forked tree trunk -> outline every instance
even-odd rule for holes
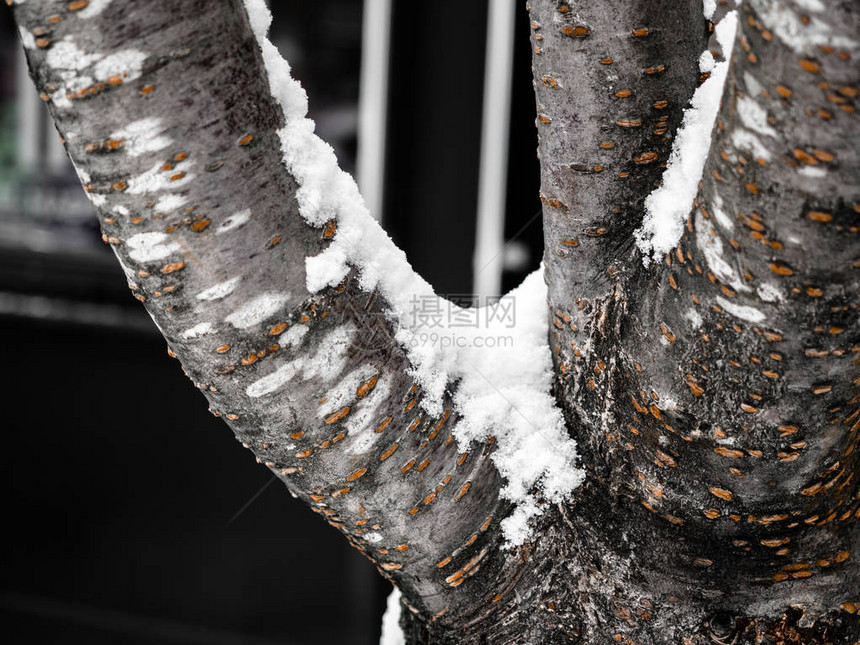
[[[531,541],[505,550],[498,522],[511,510],[500,494],[502,479],[491,460],[492,439],[461,454],[449,431],[459,415],[448,392],[444,413],[433,418],[421,412],[422,391],[411,379],[406,351],[394,342],[385,297],[362,289],[353,270],[337,287],[307,291],[304,257],[319,254],[338,233],[336,204],[327,223],[315,229],[299,215],[299,182],[284,168],[277,130],[285,124],[282,108],[272,96],[261,52],[241,0],[171,0],[157,3],[29,0],[12,5],[35,81],[131,284],[192,379],[235,433],[285,484],[372,560],[404,593],[402,622],[409,642],[456,643],[852,643],[860,639],[857,540],[860,496],[858,492],[860,243],[856,100],[858,12],[851,2],[753,0],[743,5],[725,95],[695,207],[677,248],[646,267],[632,235],[642,222],[644,198],[658,185],[685,107],[701,79],[697,62],[710,33],[698,0],[530,3],[532,27],[555,392],[589,475],[580,490],[536,520]],[[143,400],[148,412],[170,415],[158,401]]]

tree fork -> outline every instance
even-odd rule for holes
[[[648,643],[854,642],[860,637],[857,544],[858,326],[856,55],[857,9],[834,1],[826,12],[759,0],[744,4],[723,105],[693,215],[676,250],[646,268],[633,240],[647,194],[657,186],[684,108],[700,80],[696,64],[709,32],[698,1],[626,3],[619,7],[539,0],[530,3],[556,396],[581,450],[589,478],[570,500],[537,519],[530,543],[504,550],[498,524],[511,507],[499,497],[501,478],[490,460],[493,440],[460,454],[448,431],[458,419],[449,393],[441,417],[423,415],[404,349],[395,342],[382,295],[361,290],[353,270],[339,286],[311,295],[305,285],[304,257],[320,254],[337,234],[336,220],[315,229],[299,216],[296,180],[284,169],[277,130],[284,124],[242,2],[177,0],[160,4],[29,1],[13,8],[36,82],[133,288],[212,407],[267,467],[372,560],[404,593],[402,623],[410,642],[568,643],[610,641]],[[289,380],[290,396],[273,394]]]

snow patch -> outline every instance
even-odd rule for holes
[[[714,231],[702,215],[697,215],[695,223],[696,229],[696,239],[697,245],[704,255],[707,265],[716,277],[722,282],[732,286],[736,291],[750,292],[751,288],[744,284],[739,275],[723,257],[723,246],[722,239]]]
[[[250,208],[237,212],[232,215],[221,224],[220,224],[216,230],[216,234],[222,234],[238,228],[245,224],[249,220],[251,213]]]
[[[721,296],[717,296],[716,300],[723,309],[730,314],[738,318],[754,323],[759,323],[765,320],[766,316],[759,310],[749,306],[740,305],[730,302]]]
[[[858,46],[858,40],[834,34],[832,28],[815,16],[807,16],[809,21],[805,25],[800,19],[802,14],[784,0],[748,0],[766,28],[770,30],[788,47],[797,53],[805,53],[814,54],[819,46],[826,45],[841,49],[855,50]],[[796,0],[796,5],[814,12],[821,12],[825,7],[817,0]]]
[[[309,329],[306,325],[294,325],[278,337],[278,343],[283,347],[288,347],[298,345]]]
[[[715,194],[713,199],[712,210],[715,219],[720,225],[722,227],[728,230],[732,230],[734,227],[734,223],[730,217],[724,212],[722,199],[720,198],[718,194]]]
[[[776,131],[768,124],[766,110],[753,99],[749,97],[744,96],[737,98],[736,106],[738,115],[745,127],[760,134],[775,138],[778,136]]]
[[[249,397],[256,398],[269,394],[278,390],[293,380],[300,372],[304,365],[304,359],[298,358],[281,365],[269,374],[257,380],[246,388],[246,393]]]
[[[808,11],[819,12],[823,12],[825,9],[825,5],[819,0],[794,0],[795,4],[799,7]]]
[[[712,21],[716,8],[716,0],[703,0],[703,13],[705,18]]]
[[[169,188],[173,189],[181,187],[193,180],[195,176],[191,173],[187,173],[174,179],[178,173],[173,170],[165,171],[162,167],[162,162],[159,162],[149,170],[135,177],[129,178],[127,192],[130,194],[143,194],[161,191]]]
[[[343,247],[332,245],[319,255],[306,258],[306,265],[307,287],[312,293],[327,287],[334,287],[343,280],[348,271],[348,257]]]
[[[761,283],[756,290],[757,295],[765,302],[779,302],[783,300],[783,295],[779,289],[768,283]]]
[[[162,135],[161,119],[156,117],[149,117],[132,122],[111,134],[110,139],[123,139],[123,148],[130,156],[135,156],[164,149],[173,142],[170,138]]]
[[[212,324],[208,322],[202,322],[182,332],[181,337],[187,340],[199,338],[214,331],[214,328]]]
[[[348,435],[345,450],[348,454],[358,455],[367,453],[383,434],[375,432],[371,422],[378,418],[380,405],[386,401],[390,393],[390,386],[388,380],[381,375],[371,394],[366,397],[358,407],[348,418],[346,424]]]
[[[377,373],[376,369],[366,364],[359,367],[343,378],[334,388],[322,396],[327,399],[325,403],[319,406],[318,411],[318,417],[323,418],[344,407],[347,403],[351,403],[355,398],[358,387]]]
[[[71,37],[67,37],[53,43],[47,51],[45,61],[48,66],[60,71],[80,71],[92,65],[104,56],[98,53],[88,54],[79,48]]]
[[[758,137],[753,133],[740,127],[736,127],[732,134],[732,141],[737,149],[749,150],[755,158],[761,158],[766,161],[770,161],[772,156],[771,152],[764,145]]]
[[[259,324],[276,313],[289,298],[289,294],[269,292],[265,292],[251,300],[225,318],[226,322],[239,329],[245,329],[253,326]]]
[[[804,166],[797,170],[797,173],[805,177],[814,178],[824,178],[827,174],[827,170],[820,167]]]
[[[147,232],[135,235],[127,240],[126,244],[130,249],[129,254],[131,258],[139,262],[149,262],[159,260],[166,258],[172,254],[181,250],[180,245],[174,241],[171,241],[167,233],[159,232]]]
[[[713,56],[709,50],[704,50],[700,56],[699,61],[699,67],[700,71],[704,73],[712,71],[716,63]]]
[[[47,51],[45,61],[47,65],[57,71],[64,84],[51,94],[56,107],[67,108],[72,104],[66,94],[81,90],[98,82],[103,82],[114,76],[118,76],[125,82],[134,80],[140,76],[143,63],[148,55],[140,51],[132,49],[123,50],[107,55],[100,52],[85,52],[79,48],[71,35],[53,43]],[[83,74],[83,70],[89,70],[89,74]]]
[[[124,82],[132,81],[139,77],[142,69],[143,63],[147,55],[139,50],[129,49],[117,52],[100,58],[95,64],[93,69],[95,77],[97,81],[105,81],[110,77],[116,75],[121,77]]]
[[[160,197],[155,204],[154,209],[156,213],[166,214],[179,208],[187,202],[187,198],[177,194],[168,194]]]
[[[747,94],[754,96],[762,95],[761,94],[765,87],[748,71],[744,71],[743,74],[744,83],[746,87]]]
[[[662,184],[647,197],[645,203],[646,212],[642,225],[635,233],[637,245],[643,254],[643,263],[647,266],[652,258],[656,260],[675,246],[683,233],[683,227],[692,207],[710,147],[711,135],[719,109],[737,26],[737,12],[731,11],[715,26],[716,37],[724,53],[724,60],[715,64],[710,76],[695,92],[691,100],[691,106],[685,110],[681,127],[677,133],[668,165],[663,174]]]
[[[88,19],[96,16],[102,12],[107,6],[111,4],[112,0],[90,0],[88,5],[83,9],[78,11],[75,15],[78,17]]]
[[[279,366],[275,370],[259,379],[246,388],[246,392],[252,399],[276,392],[297,378],[305,381],[315,377],[320,377],[324,380],[329,381],[338,375],[343,369],[346,363],[346,351],[350,339],[355,331],[354,325],[349,324],[334,329],[328,332],[320,341],[314,356],[305,358],[299,357]]]
[[[701,327],[703,320],[700,314],[696,310],[691,308],[684,313],[684,317],[690,322],[694,329],[697,329]]]
[[[210,287],[197,294],[196,298],[199,300],[210,301],[221,299],[232,293],[241,281],[241,276],[238,276]]]

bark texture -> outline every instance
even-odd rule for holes
[[[717,129],[693,214],[677,249],[646,268],[633,241],[646,195],[658,185],[685,107],[701,79],[697,62],[710,32],[699,1],[588,3],[536,0],[529,6],[532,34],[556,394],[589,476],[571,500],[539,518],[531,543],[502,550],[498,523],[510,509],[499,497],[501,478],[490,460],[492,439],[462,455],[448,430],[458,418],[449,395],[443,416],[428,419],[378,293],[363,293],[352,273],[338,287],[313,295],[305,287],[304,257],[321,252],[338,231],[334,219],[319,230],[306,224],[297,210],[297,182],[284,170],[277,132],[285,117],[270,93],[261,56],[240,0],[172,0],[162,3],[29,1],[13,5],[33,74],[136,296],[148,309],[186,371],[234,433],[287,487],[367,555],[404,593],[403,625],[410,643],[853,643],[860,639],[857,541],[859,508],[856,447],[860,433],[859,210],[856,98],[858,11],[853,3],[835,1],[808,17],[793,3],[751,0],[740,11],[740,27]]]
[[[827,43],[851,41],[857,31],[856,9],[838,5],[816,18],[828,24],[826,39],[809,54],[801,31],[792,43],[775,36],[789,19],[805,24],[794,6],[752,1],[742,6],[738,38],[703,184],[681,242],[660,264],[645,268],[629,234],[642,220],[642,199],[659,181],[652,164],[666,157],[659,138],[678,118],[664,111],[691,93],[697,79],[690,48],[657,46],[665,59],[626,67],[620,74],[584,73],[607,104],[589,141],[568,141],[541,118],[546,73],[549,38],[535,55],[546,228],[559,395],[591,476],[571,507],[563,510],[572,548],[564,560],[583,586],[566,597],[567,612],[587,618],[581,629],[588,643],[612,636],[623,642],[853,642],[859,637],[854,604],[858,595],[856,451],[858,421],[857,126],[852,99],[856,95],[857,67],[850,54]],[[683,28],[670,28],[666,13],[695,23],[696,6],[686,16],[654,7],[629,26],[626,44],[654,38],[683,39]],[[608,156],[597,179],[594,161],[562,182],[570,157],[591,153]],[[573,10],[546,2],[536,22],[566,22]],[[686,72],[669,88],[646,84],[661,67],[664,75],[686,64]],[[577,12],[583,51],[587,51],[591,17]],[[616,107],[648,89],[655,91],[627,114]],[[619,57],[604,45],[600,64],[615,66]],[[567,60],[566,43],[557,38],[557,59]],[[625,186],[640,182],[626,201]],[[633,90],[617,101],[619,86]],[[749,145],[768,149],[751,155]],[[619,188],[600,189],[612,180]]]
[[[236,436],[267,468],[401,587],[413,612],[455,620],[482,610],[483,598],[456,590],[467,579],[494,568],[499,551],[499,524],[510,506],[499,498],[500,478],[490,459],[491,440],[461,453],[449,430],[458,418],[448,399],[442,417],[430,418],[420,410],[421,391],[409,375],[405,350],[395,344],[382,297],[359,289],[353,272],[337,287],[312,295],[305,286],[305,257],[319,254],[337,233],[335,220],[316,230],[301,218],[295,197],[297,182],[285,171],[277,131],[283,124],[283,111],[272,98],[259,49],[241,0],[174,0],[156,5],[115,1],[93,14],[98,3],[34,1],[13,5],[35,83],[45,101],[101,220],[104,241],[111,245],[125,271],[135,297],[144,304],[168,342],[169,350],[207,399],[213,414],[224,419]]]

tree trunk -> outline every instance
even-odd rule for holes
[[[450,431],[460,415],[453,402],[458,383],[447,383],[441,414],[426,414],[386,297],[353,268],[319,291],[308,290],[305,258],[323,253],[339,234],[339,204],[309,191],[313,182],[283,160],[292,154],[283,129],[304,122],[273,95],[279,90],[241,0],[180,0],[152,3],[30,1],[12,4],[33,75],[136,296],[144,303],[186,371],[243,444],[403,591],[403,626],[409,642],[456,643],[851,643],[860,639],[857,540],[860,499],[857,478],[860,255],[858,240],[857,9],[850,3],[752,1],[743,5],[722,106],[694,209],[676,249],[646,266],[633,234],[642,224],[645,197],[659,184],[687,103],[702,79],[697,65],[710,31],[698,0],[608,3],[531,2],[532,36],[556,398],[580,450],[587,483],[535,521],[529,542],[505,549],[499,523],[509,512],[491,438],[461,453]],[[324,180],[359,199],[351,181],[336,173]]]

